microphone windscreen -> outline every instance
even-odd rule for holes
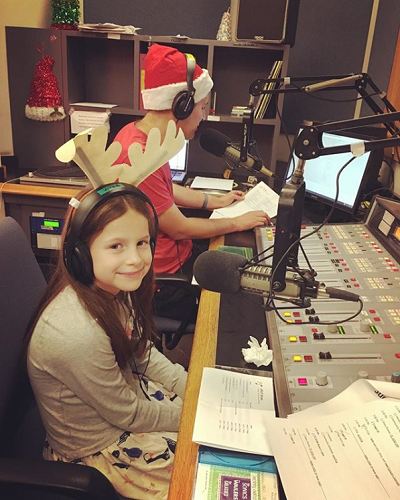
[[[224,155],[225,151],[228,146],[230,142],[230,138],[222,133],[214,129],[207,129],[202,132],[199,139],[199,143],[202,149],[216,156],[221,157]]]
[[[240,288],[241,275],[240,270],[248,262],[246,257],[236,254],[215,250],[211,250],[202,253],[196,260],[193,268],[194,276],[199,285],[207,290],[222,293],[226,293],[230,294],[238,292]]]

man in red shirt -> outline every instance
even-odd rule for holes
[[[227,219],[214,219],[187,217],[180,211],[178,207],[212,210],[230,205],[234,201],[242,199],[244,195],[241,191],[233,191],[221,197],[209,195],[177,185],[172,183],[170,168],[168,162],[137,186],[152,200],[159,217],[159,232],[154,260],[155,273],[175,273],[180,272],[191,275],[194,261],[204,248],[198,247],[192,240],[204,239],[233,232],[241,231],[268,224],[270,220],[267,214],[261,211],[253,211],[238,217]],[[187,91],[183,96],[183,106],[181,93],[188,90],[187,77],[188,65],[187,56],[174,48],[153,44],[148,51],[145,61],[145,88],[142,92],[143,103],[147,113],[141,120],[125,125],[114,139],[122,144],[122,151],[116,163],[129,163],[128,150],[131,143],[138,142],[145,147],[149,131],[154,128],[159,128],[163,141],[169,120],[173,120],[183,132],[187,140],[192,139],[201,121],[205,119],[209,93],[214,83],[206,70],[195,64],[193,79],[194,92],[189,113],[181,108],[186,104]],[[180,318],[190,305],[181,289],[178,293],[164,287],[156,295],[156,312],[160,315]]]

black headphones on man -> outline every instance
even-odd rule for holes
[[[149,205],[154,218],[155,228],[154,235],[151,235],[150,244],[152,255],[154,256],[157,232],[158,230],[158,219],[156,211],[151,201],[143,192],[133,185],[122,183],[112,183],[100,186],[89,193],[79,204],[70,224],[70,229],[64,243],[63,252],[63,257],[65,265],[70,275],[78,281],[86,285],[92,284],[94,278],[92,259],[88,248],[80,240],[80,236],[83,224],[90,213],[100,204],[113,197],[124,195],[129,195],[140,199]]]
[[[193,55],[185,53],[186,60],[187,66],[186,70],[186,74],[188,90],[185,90],[178,93],[174,99],[172,106],[172,112],[175,118],[179,121],[188,118],[193,111],[195,104],[194,96],[196,91],[193,84],[195,68],[196,68],[196,61]]]

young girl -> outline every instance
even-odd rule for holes
[[[106,475],[123,497],[139,499],[163,499],[167,497],[186,378],[186,373],[180,365],[174,365],[151,345],[150,338],[152,333],[153,259],[156,221],[146,196],[131,185],[118,184],[101,187],[89,193],[82,192],[68,209],[63,232],[63,255],[28,330],[27,366],[30,379],[47,433],[44,455],[46,459],[86,464],[97,468]]]

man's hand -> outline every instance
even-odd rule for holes
[[[231,191],[228,193],[222,196],[218,197],[213,197],[212,209],[224,208],[236,201],[240,201],[244,199],[245,195],[242,191],[234,190],[236,191]]]
[[[248,212],[235,218],[234,218],[236,225],[237,223],[236,230],[241,231],[252,229],[256,227],[269,225],[271,221],[270,217],[264,211],[259,210]]]

